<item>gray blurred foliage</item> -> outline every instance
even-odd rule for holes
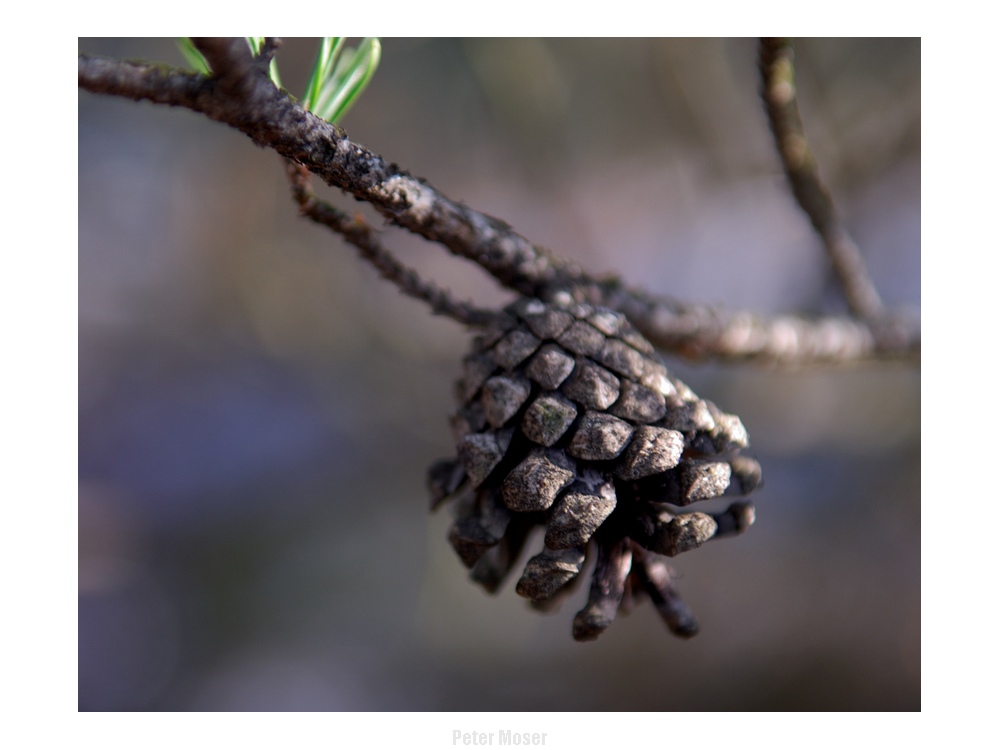
[[[83,710],[917,710],[920,706],[920,371],[897,365],[793,372],[668,362],[698,393],[743,418],[767,483],[755,496],[758,522],[745,536],[676,559],[683,593],[703,628],[689,643],[671,638],[650,608],[639,608],[592,644],[571,641],[568,622],[587,596],[583,589],[557,616],[539,617],[507,586],[494,598],[472,585],[446,542],[447,513],[429,516],[423,476],[429,462],[452,452],[447,417],[468,334],[378,279],[339,238],[297,218],[278,156],[193,113],[80,93],[79,119],[79,707]],[[594,272],[619,272],[627,282],[685,300],[762,311],[843,311],[818,244],[784,184],[759,102],[754,40],[384,40],[382,67],[344,125],[352,138]],[[802,114],[818,160],[888,305],[920,305],[920,40],[806,40],[797,43]],[[386,230],[387,244],[428,276],[485,306],[509,300],[478,270],[399,230]],[[183,63],[171,40],[79,40],[81,52]],[[295,93],[304,85],[316,42],[288,39],[278,54],[284,84]],[[331,194],[329,199],[378,219],[354,200]]]

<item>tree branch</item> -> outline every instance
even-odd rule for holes
[[[447,247],[452,253],[478,263],[503,285],[522,294],[536,295],[553,282],[569,282],[584,277],[578,268],[533,245],[501,221],[447,198],[424,180],[413,177],[366,148],[350,141],[341,129],[310,114],[264,76],[255,74],[248,48],[245,57],[239,43],[227,46],[215,40],[198,40],[214,71],[222,71],[220,79],[203,79],[205,86],[182,98],[174,98],[172,88],[163,89],[162,75],[150,75],[163,69],[80,55],[80,86],[91,91],[184,106],[242,131],[256,142],[305,167],[332,186],[339,188],[370,204],[392,223]],[[119,64],[129,72],[129,86],[109,87],[105,81]]]
[[[870,321],[878,320],[884,312],[882,301],[868,273],[861,252],[840,218],[830,195],[820,178],[817,164],[807,141],[798,108],[794,77],[793,50],[790,39],[761,38],[759,66],[763,85],[762,95],[776,146],[796,200],[821,238],[850,309],[856,315]]]
[[[920,329],[918,320],[902,316],[881,318],[877,323],[869,324],[854,318],[828,317],[813,319],[791,315],[771,317],[713,307],[684,304],[653,297],[634,289],[615,290],[609,287],[603,296],[606,304],[619,310],[658,348],[695,360],[745,361],[794,366],[849,363],[882,360],[920,361]]]
[[[276,37],[266,37],[258,55],[258,62],[266,69],[269,67],[273,58],[281,44],[281,39]]]
[[[497,320],[498,314],[454,299],[448,291],[420,278],[416,271],[400,263],[382,244],[375,230],[359,215],[351,216],[337,208],[317,198],[310,188],[310,174],[305,167],[289,162],[287,171],[294,199],[299,206],[301,214],[341,235],[358,249],[361,257],[373,264],[384,278],[396,285],[404,294],[426,302],[435,314],[445,315],[463,324],[474,327],[485,326]]]
[[[453,200],[347,137],[341,129],[310,114],[269,80],[264,55],[255,60],[244,40],[195,39],[195,43],[213,68],[212,78],[162,66],[79,55],[79,86],[87,91],[188,108],[240,130],[260,146],[271,148],[287,159],[372,206],[391,222],[426,238],[481,266],[504,286],[522,295],[545,297],[559,288],[622,311],[655,346],[684,356],[790,364],[824,363],[882,359],[919,359],[920,348],[919,324],[912,320],[890,320],[872,314],[881,307],[865,301],[851,305],[868,311],[869,322],[837,318],[813,320],[789,316],[770,318],[682,304],[625,288],[615,279],[594,279],[577,266],[535,246],[503,222]],[[306,215],[340,233],[408,294],[428,301],[436,311],[475,326],[484,312],[455,301],[447,292],[425,282],[387,253],[372,228],[313,197],[306,184],[299,184],[296,199]],[[836,235],[840,226],[818,178],[807,183],[829,210],[816,212],[815,223]],[[857,274],[847,265],[845,289],[858,289]],[[855,290],[850,296],[865,298]]]
[[[209,79],[199,74],[174,68],[161,64],[152,64],[96,57],[80,54],[78,66],[78,86],[93,93],[119,96],[138,101],[145,100],[160,104],[183,107],[202,113],[214,97]]]
[[[240,99],[246,99],[253,96],[256,88],[253,75],[260,71],[255,69],[255,61],[251,49],[243,38],[212,38],[192,37],[191,41],[206,59],[212,71],[212,77],[220,82],[220,90],[225,96]]]

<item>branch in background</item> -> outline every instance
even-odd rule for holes
[[[431,186],[348,139],[343,130],[307,112],[268,79],[266,65],[254,60],[245,42],[199,39],[196,43],[216,73],[211,78],[163,67],[79,55],[79,87],[94,92],[185,107],[240,130],[261,146],[268,147],[332,185],[373,206],[391,222],[448,248],[453,253],[477,263],[508,289],[527,296],[544,296],[556,289],[567,289],[596,303],[620,309],[649,340],[662,349],[688,357],[762,361],[785,364],[837,363],[879,359],[919,359],[920,329],[915,321],[870,321],[870,325],[846,319],[767,318],[655,299],[640,291],[626,289],[616,280],[596,280],[574,265],[533,245],[503,222],[448,198]],[[464,307],[395,261],[369,226],[312,197],[305,185],[296,197],[306,214],[348,238],[390,278],[405,279],[418,299],[438,299],[439,311],[474,325],[482,311]]]
[[[805,135],[797,104],[793,60],[794,53],[790,39],[761,38],[759,65],[763,87],[762,95],[776,146],[795,198],[821,237],[849,307],[854,314],[869,321],[877,321],[884,312],[882,301],[868,273],[861,253],[839,216],[828,191],[820,179],[816,162]]]
[[[605,297],[609,305],[621,311],[655,347],[695,360],[746,361],[791,366],[895,360],[920,362],[920,336],[919,321],[907,318],[885,318],[873,324],[846,317],[828,317],[812,319],[791,315],[770,317],[706,306],[688,305],[651,297],[637,290],[622,290],[617,293],[609,288]]]
[[[382,245],[377,233],[358,215],[352,216],[318,199],[310,189],[310,173],[303,166],[288,162],[288,174],[293,196],[303,215],[341,235],[358,249],[360,256],[374,265],[383,277],[397,286],[404,294],[426,302],[436,314],[445,315],[463,324],[475,327],[488,325],[496,321],[498,314],[454,299],[448,291],[420,278],[416,271],[402,264]]]

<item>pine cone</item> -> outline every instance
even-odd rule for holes
[[[749,443],[741,421],[699,398],[663,366],[650,344],[617,311],[574,302],[566,295],[551,303],[525,298],[508,307],[495,325],[476,337],[456,390],[460,406],[452,421],[458,458],[437,462],[428,474],[434,508],[452,500],[456,518],[448,539],[474,580],[494,593],[516,563],[534,525],[545,526],[544,549],[528,560],[515,591],[545,609],[571,591],[589,554],[596,557],[588,605],[574,618],[573,635],[577,640],[593,640],[610,625],[619,610],[646,594],[673,633],[687,638],[697,632],[697,623],[676,593],[665,558],[696,548],[713,537],[741,533],[754,522],[752,503],[737,501],[721,513],[678,512],[676,507],[719,496],[730,489],[745,495],[761,483],[758,462],[739,453]]]

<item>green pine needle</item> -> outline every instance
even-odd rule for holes
[[[381,57],[381,46],[378,38],[365,38],[356,50],[344,47],[341,39],[330,40],[330,45],[322,44],[313,73],[304,106],[318,116],[330,122],[336,123],[342,118],[358,99],[375,73]]]
[[[302,101],[303,107],[329,122],[335,123],[342,118],[358,99],[375,73],[381,58],[381,46],[378,38],[364,38],[357,49],[347,48],[343,37],[323,37]],[[204,75],[211,75],[211,69],[204,57],[187,36],[177,39],[177,45],[187,61],[195,70]],[[254,56],[259,55],[266,37],[245,37]],[[269,69],[269,76],[276,86],[281,87],[276,61],[272,58]]]
[[[343,50],[345,39],[341,37],[324,37],[321,41],[320,48],[310,76],[302,102],[305,108],[315,112],[315,106],[320,97],[323,86],[333,74],[339,57]]]
[[[195,71],[204,75],[211,75],[211,69],[204,57],[194,45],[189,37],[181,37],[176,40],[177,46],[187,62]]]

